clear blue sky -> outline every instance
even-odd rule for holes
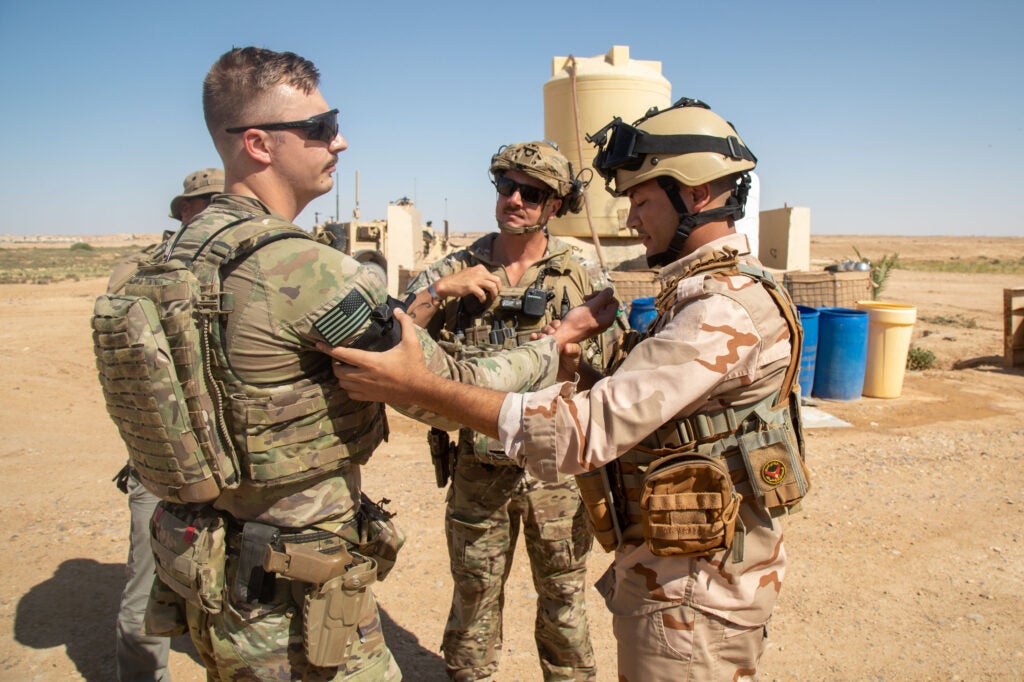
[[[470,2],[306,1],[57,2],[48,0],[0,0],[0,234],[157,232],[177,224],[167,217],[168,203],[188,171],[219,164],[202,120],[201,79],[220,54],[235,46],[255,45],[300,53],[319,65],[326,100],[340,109],[342,130],[351,145],[339,162],[341,217],[352,215],[355,172],[360,172],[360,209],[364,219],[382,218],[388,202],[407,195],[438,228],[446,217],[457,231],[492,230],[494,195],[485,170],[490,156],[501,143],[544,137],[542,85],[549,79],[554,55],[601,56],[614,45],[628,45],[634,59],[661,61],[673,95],[701,98],[734,124],[760,160],[761,207],[810,206],[813,234],[1024,235],[1020,206],[1024,137],[1024,4],[1020,0],[927,2],[690,2]],[[312,203],[296,220],[303,228],[336,211],[334,192]]]

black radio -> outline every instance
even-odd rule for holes
[[[554,292],[536,287],[530,287],[524,290],[518,289],[507,289],[500,294],[498,308],[503,311],[515,312],[530,317],[540,317],[545,314],[547,302],[554,297]]]

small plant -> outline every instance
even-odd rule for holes
[[[855,245],[854,250],[859,260],[871,264],[870,277],[872,285],[872,300],[878,300],[882,294],[891,271],[899,267],[899,254],[895,253],[891,255],[887,254],[882,256],[878,261],[873,263],[863,256]]]
[[[977,328],[978,325],[976,319],[968,317],[962,314],[957,314],[951,316],[947,315],[929,316],[922,316],[920,321],[947,326],[955,326],[970,329]]]
[[[83,250],[86,251],[93,251],[94,247],[90,244],[86,242],[76,242],[70,245],[70,250],[73,251]]]
[[[935,354],[931,351],[916,347],[911,347],[908,353],[907,364],[907,370],[915,371],[931,369],[934,365],[935,361]]]

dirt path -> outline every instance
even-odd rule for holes
[[[935,351],[939,369],[908,373],[899,399],[820,403],[818,407],[851,426],[808,431],[814,488],[803,513],[785,522],[790,566],[770,631],[772,644],[763,664],[763,680],[963,680],[1024,678],[1024,540],[1024,418],[1024,371],[1002,369],[1002,288],[1024,285],[1024,278],[989,275],[939,275],[898,270],[892,277],[890,297],[917,306],[920,318],[962,315],[977,322],[973,328],[919,321],[914,342]],[[0,680],[113,680],[113,624],[123,580],[128,521],[126,501],[109,480],[124,461],[123,449],[98,394],[88,329],[92,300],[104,285],[100,279],[47,285],[0,285],[0,434],[4,490],[0,508],[5,527],[0,549],[7,558],[0,573],[0,623],[8,635],[0,640]],[[366,468],[365,485],[372,497],[388,496],[409,539],[394,573],[378,590],[390,640],[408,680],[443,680],[443,666],[437,652],[451,590],[442,530],[443,492],[435,487],[425,448],[425,427],[392,414],[392,437]],[[540,680],[531,634],[535,601],[524,550],[519,548],[507,597],[506,644],[499,680]],[[614,649],[609,617],[595,591],[589,600],[601,680],[615,680]],[[906,253],[907,242],[883,242],[873,237],[814,241],[814,258],[852,256],[850,244],[871,244],[869,251]],[[992,248],[1021,257],[1023,239],[992,245],[966,240],[924,241],[938,255]],[[171,668],[175,680],[205,680],[185,638],[175,641]],[[594,580],[610,561],[599,549],[590,562]]]

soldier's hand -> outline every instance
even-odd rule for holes
[[[402,338],[398,345],[386,352],[372,352],[343,347],[333,347],[318,341],[316,348],[334,359],[333,370],[339,384],[353,399],[370,402],[385,402],[401,404],[414,404],[416,392],[424,376],[433,376],[426,368],[415,325],[411,318],[400,309],[396,309],[394,315],[402,327]]]
[[[531,332],[530,337],[531,340],[536,340],[545,336],[554,335],[555,332],[561,324],[561,320],[555,319],[551,321],[538,331]]]
[[[559,355],[559,365],[557,375],[557,381],[572,381],[576,376],[580,368],[582,353],[582,347],[577,343],[568,343],[561,351]]]
[[[607,288],[590,296],[583,304],[571,309],[552,334],[556,340],[560,352],[567,344],[580,342],[603,332],[614,322],[619,311],[619,304],[613,293],[612,289]]]
[[[501,287],[501,282],[497,275],[490,272],[480,264],[443,277],[434,283],[434,289],[441,298],[462,298],[468,295],[472,295],[482,302],[497,296]]]

